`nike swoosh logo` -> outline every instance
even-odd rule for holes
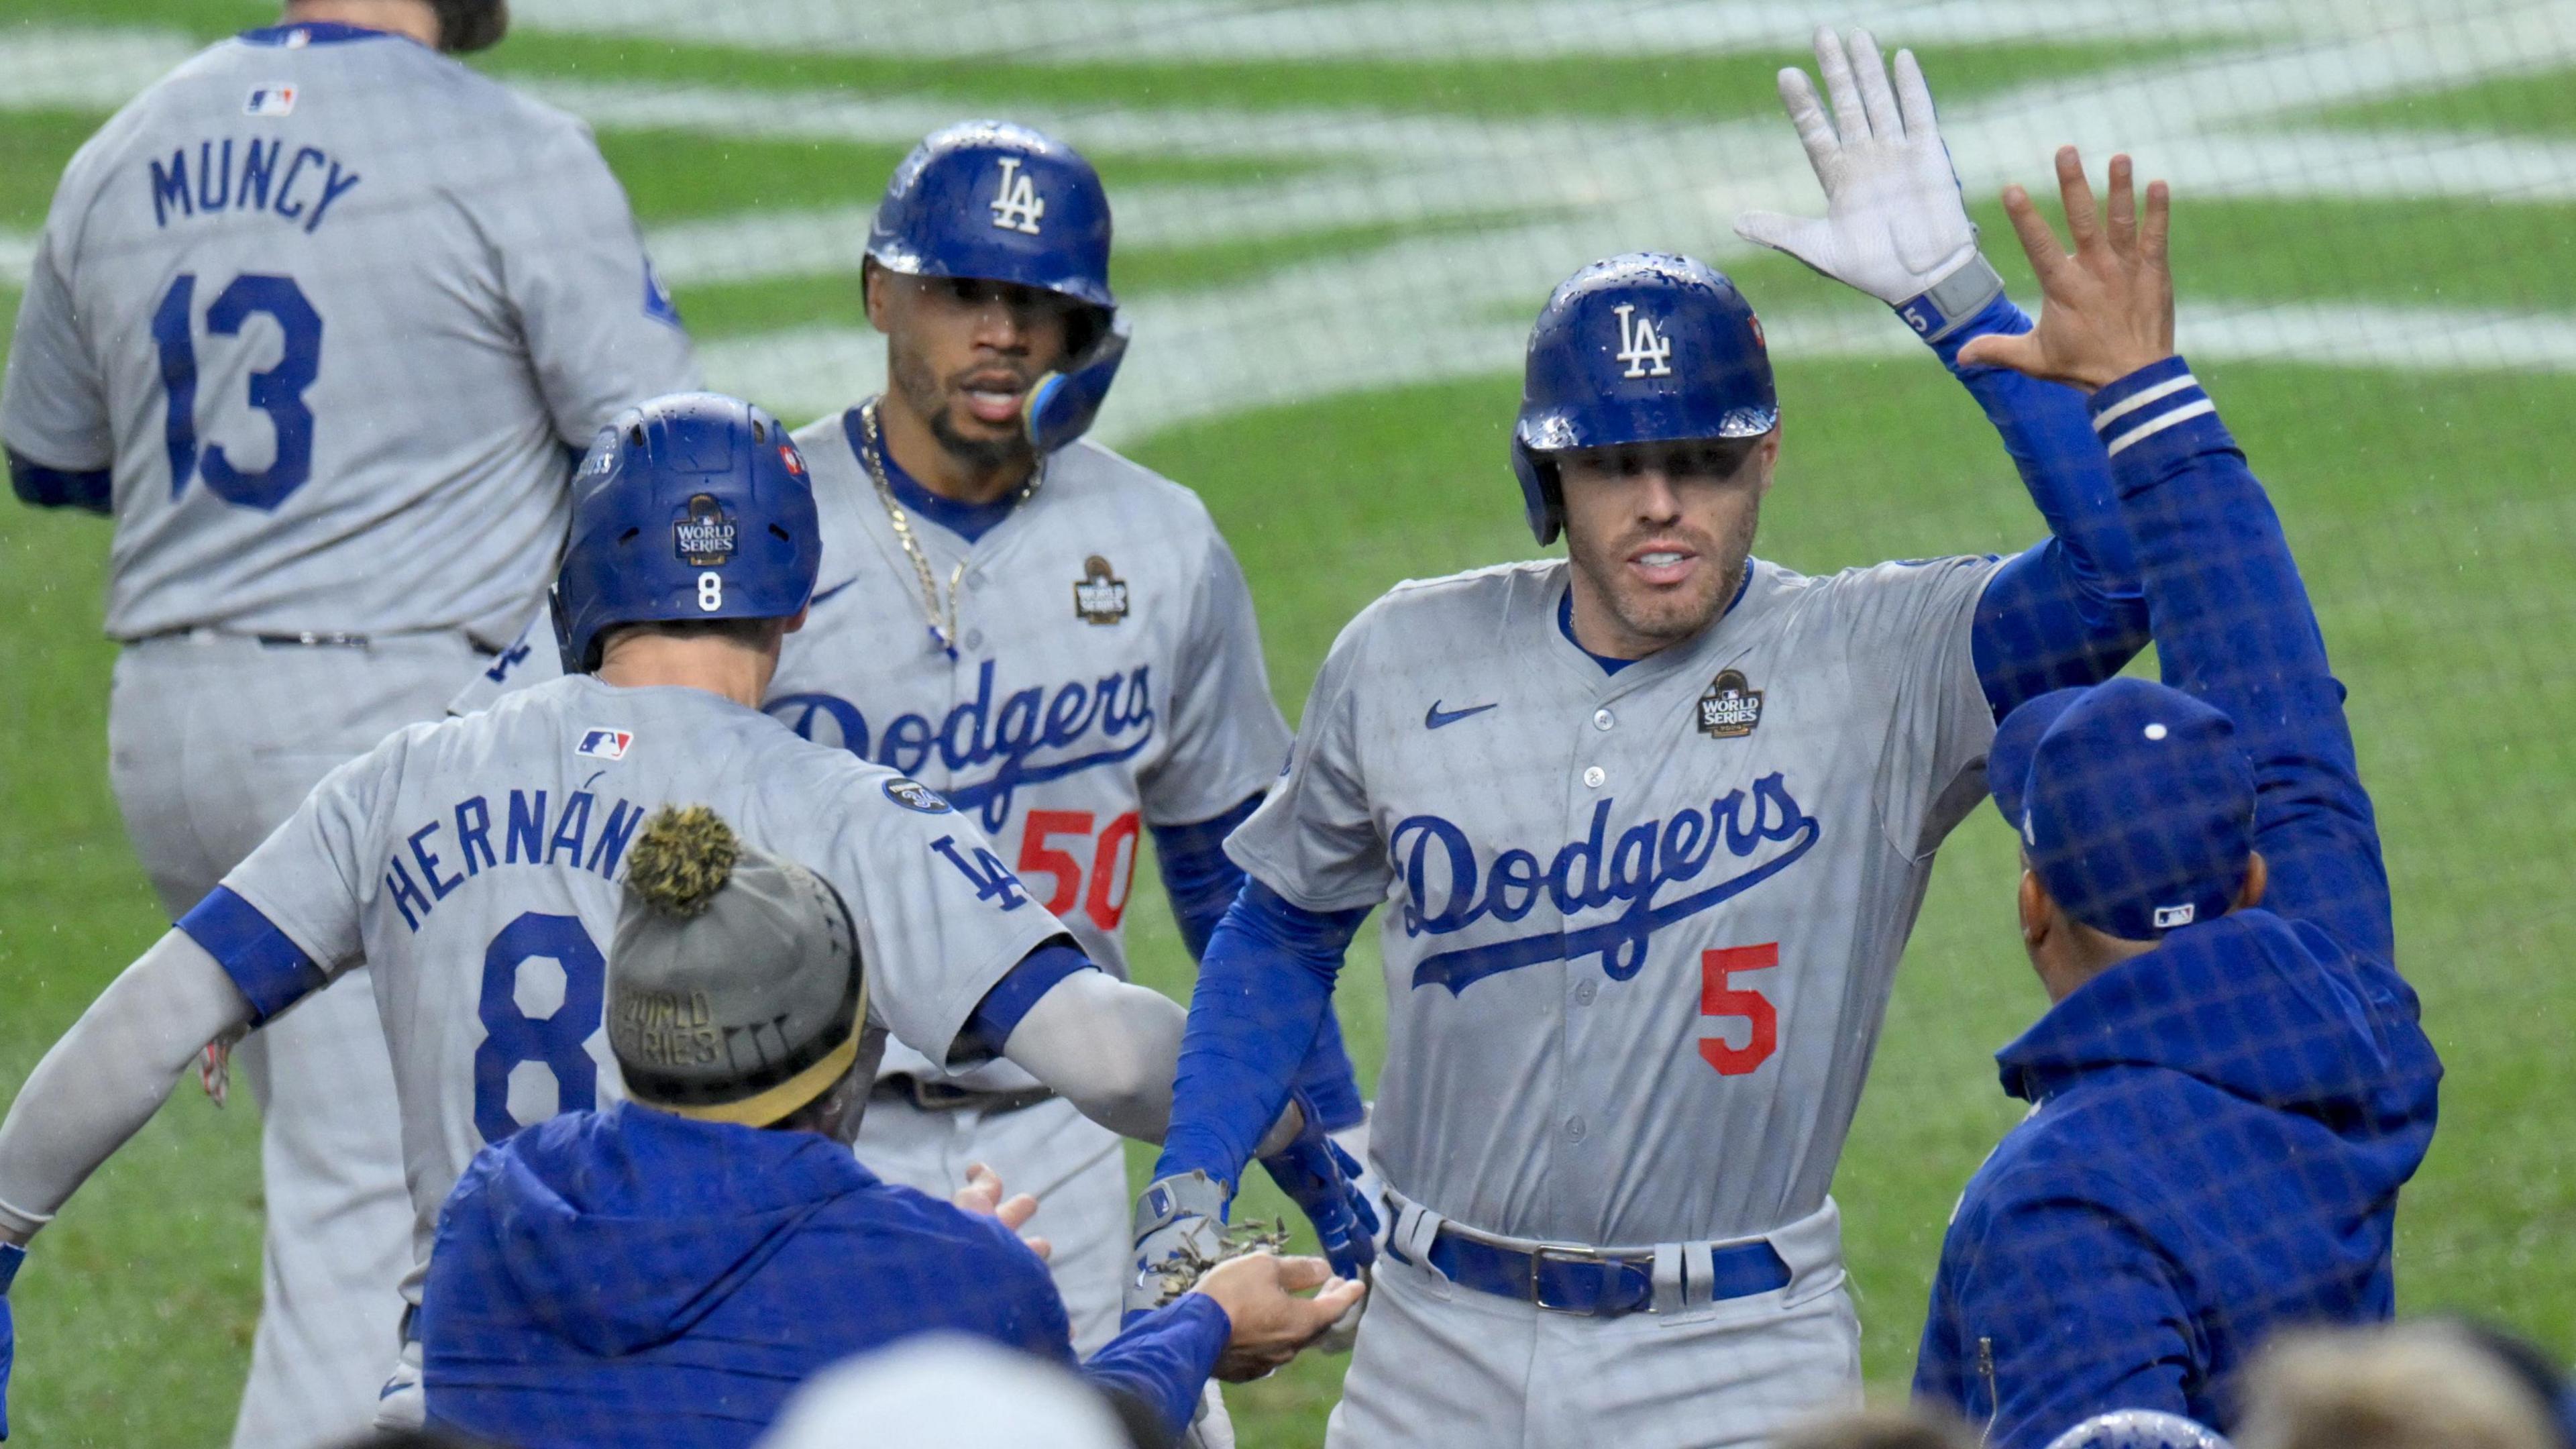
[[[1498,702],[1485,704],[1454,711],[1444,711],[1436,699],[1426,714],[1424,723],[1427,730],[1435,730],[1469,717],[1498,707]]]
[[[852,586],[856,581],[855,577],[829,589],[818,591],[810,597],[808,607],[818,606]]]

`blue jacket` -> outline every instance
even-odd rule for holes
[[[2398,1190],[2422,1161],[2434,1129],[2440,1063],[2419,1025],[2418,999],[2396,970],[2388,890],[2371,808],[2318,628],[2272,509],[2187,367],[2176,358],[2107,387],[2095,399],[2151,608],[2165,681],[2229,712],[2256,772],[2256,843],[2272,874],[2263,904],[2169,933],[2161,944],[2080,986],[1996,1056],[2005,1091],[2034,1105],[1969,1183],[1944,1241],[1914,1387],[1985,1425],[1995,1449],[2036,1449],[2086,1416],[2118,1408],[2158,1408],[2222,1426],[2232,1421],[2227,1382],[2271,1332],[2285,1324],[2385,1320],[2393,1310],[2391,1243]]]
[[[419,1318],[428,1411],[433,1423],[530,1449],[585,1445],[713,1449],[750,1444],[804,1379],[841,1358],[928,1330],[961,1330],[1071,1366],[1069,1320],[1044,1264],[998,1222],[876,1178],[845,1148],[817,1134],[704,1123],[626,1104],[557,1117],[482,1150],[443,1209]],[[1186,1424],[1228,1332],[1222,1308],[1192,1296],[1128,1331],[1083,1368],[1095,1385],[1148,1402],[1174,1432]]]

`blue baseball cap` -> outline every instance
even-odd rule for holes
[[[2228,715],[2189,694],[2152,681],[2121,676],[2098,686],[2057,690],[2025,702],[2002,722],[1988,757],[1988,778],[1997,807],[2020,834],[2030,867],[2055,901],[2075,919],[2122,940],[2160,940],[2166,931],[2219,917],[2229,909],[2246,876],[2253,848],[2256,796],[2252,772]]]

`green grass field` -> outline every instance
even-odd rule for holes
[[[2280,505],[2334,650],[2387,842],[2405,968],[2449,1067],[2440,1136],[2400,1215],[2401,1303],[2489,1315],[2576,1352],[2576,1269],[2557,1248],[2576,1228],[2576,1145],[2559,1125],[2576,1092],[2576,992],[2559,973],[2576,905],[2565,884],[2576,859],[2576,672],[2567,622],[2576,580],[2576,470],[2562,441],[2576,410],[2576,371],[2381,371],[2217,356],[2199,365]],[[259,1297],[256,1121],[244,1106],[218,1113],[189,1086],[46,1233],[18,1287],[13,1427],[35,1447],[217,1444],[228,1432]],[[1129,436],[1126,450],[1203,494],[1241,556],[1261,611],[1273,680],[1292,718],[1334,632],[1388,584],[1531,553],[1503,453],[1517,380],[1500,369],[1391,389],[1332,393]],[[163,928],[107,793],[104,719],[113,649],[97,630],[107,525],[0,504],[0,984],[0,1095],[15,1086],[106,980]],[[532,31],[491,57],[507,75],[927,96],[959,106],[1228,106],[1261,113],[1353,106],[1480,125],[1541,112],[1593,122],[1766,115],[1775,48],[1710,59],[1647,53],[1620,66],[1427,59],[1116,63],[776,52]],[[1984,811],[1944,851],[1837,1184],[1874,1389],[1901,1390],[1948,1208],[1984,1153],[2020,1112],[1997,1088],[1989,1056],[2044,1004],[2012,932],[2010,835]],[[1927,357],[1782,359],[1787,450],[1758,551],[1809,572],[1892,557],[2021,547],[2040,526],[1975,406]],[[2576,307],[2563,257],[2571,207],[2551,198],[2459,202],[2328,190],[2199,201],[2179,161],[2178,269],[2188,299],[2484,309],[2555,316]],[[896,141],[658,128],[602,128],[646,225],[866,204],[903,146]],[[1528,216],[1498,195],[1484,212],[1397,214],[1304,230],[1159,242],[1121,252],[1117,281],[1131,296],[1187,298]],[[2563,70],[2312,108],[2318,123],[2373,133],[2569,135]],[[854,277],[832,270],[679,288],[698,335],[749,340],[818,321],[857,326]],[[2029,80],[2189,53],[2202,39],[1927,46],[1950,103]],[[0,238],[33,236],[60,166],[104,112],[52,105],[0,110]],[[1286,124],[1275,157],[1105,150],[1112,186],[1210,188],[1314,175],[1357,162],[1300,152]],[[1246,1445],[1314,1445],[1342,1363],[1316,1358],[1231,1397]],[[154,26],[203,39],[267,12],[226,0],[100,0],[81,24]],[[1791,263],[1759,257],[1737,271],[1767,316],[1863,307]],[[1189,967],[1146,871],[1129,922],[1141,974],[1179,995]],[[1373,1075],[1385,1001],[1371,930],[1353,953],[1341,997],[1356,1054]],[[0,0],[0,44],[63,20],[30,0]],[[2021,277],[1998,219],[1981,206],[1996,259]]]

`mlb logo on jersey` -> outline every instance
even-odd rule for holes
[[[705,568],[719,567],[729,562],[736,549],[736,524],[725,511],[720,500],[711,494],[695,494],[688,500],[686,516],[675,523],[675,548],[682,561],[694,567]]]
[[[1127,617],[1130,607],[1126,582],[1114,576],[1112,565],[1102,556],[1094,555],[1086,558],[1084,578],[1073,585],[1077,617],[1091,625],[1113,625]]]
[[[294,86],[282,82],[253,88],[248,94],[244,111],[246,115],[258,117],[281,117],[291,114],[295,105],[297,92]]]
[[[576,747],[576,755],[616,761],[623,759],[635,737],[632,732],[606,728],[591,728],[586,731]]]
[[[1698,701],[1697,726],[1700,732],[1713,738],[1736,738],[1750,735],[1758,725],[1762,709],[1763,693],[1750,688],[1748,679],[1740,670],[1728,669],[1716,676],[1708,690]]]
[[[1614,308],[1620,327],[1620,348],[1614,359],[1627,365],[1622,377],[1633,379],[1670,376],[1672,371],[1669,363],[1672,347],[1671,338],[1659,331],[1652,318],[1635,316],[1636,304],[1622,303]]]
[[[995,228],[1015,230],[1028,235],[1040,235],[1040,222],[1046,211],[1045,201],[1036,194],[1032,178],[1020,172],[1020,157],[1005,156],[1000,159],[1000,174],[996,193],[990,204]]]

